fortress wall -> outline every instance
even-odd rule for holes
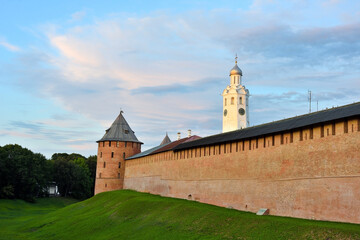
[[[124,188],[166,196],[194,200],[206,203],[248,211],[256,212],[261,208],[270,208],[270,214],[303,218],[360,223],[360,119],[351,119],[346,121],[334,122],[268,136],[261,136],[248,140],[184,150],[177,152],[170,151],[126,161]]]
[[[95,194],[106,191],[109,191],[123,188],[123,181],[125,173],[125,159],[127,156],[131,156],[141,151],[141,145],[140,143],[111,141],[110,146],[108,141],[103,142],[99,142],[98,145],[97,164],[95,186]]]

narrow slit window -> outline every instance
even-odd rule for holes
[[[313,139],[313,128],[311,126],[310,131],[310,137],[308,138]]]
[[[344,122],[344,133],[348,133],[348,122],[346,119]]]
[[[242,104],[243,104],[243,100],[241,96],[239,99],[239,103]]]
[[[111,158],[115,157],[114,156],[114,152],[111,153]]]
[[[109,147],[111,147],[111,141],[109,141]]]
[[[231,97],[231,105],[234,105],[234,97]]]
[[[336,128],[335,127],[335,123],[332,123],[332,135],[333,135],[337,134],[335,132]]]
[[[121,162],[118,163],[118,168],[121,168]]]
[[[126,155],[124,151],[123,153],[123,159],[125,159],[125,155]]]
[[[106,162],[103,163],[103,168],[106,168]]]

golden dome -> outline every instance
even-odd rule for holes
[[[241,75],[242,77],[242,71],[237,65],[236,63],[235,66],[231,69],[230,73],[230,77],[232,75]]]

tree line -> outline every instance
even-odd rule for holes
[[[52,155],[51,159],[48,159],[43,155],[39,153],[34,153],[30,150],[22,147],[16,144],[11,144],[0,147],[0,198],[21,199],[34,202],[35,198],[48,196],[48,187],[52,184],[57,184],[60,196],[71,197],[78,199],[85,199],[94,195],[94,191],[96,170],[97,156],[93,156],[85,157],[76,153],[69,154],[65,153],[56,153]]]

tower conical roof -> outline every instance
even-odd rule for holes
[[[170,137],[169,139],[167,132],[166,135],[162,141],[160,145],[163,145],[171,142]]]
[[[120,113],[113,123],[109,129],[107,129],[105,135],[99,140],[96,142],[109,141],[116,141],[131,142],[135,142],[142,143],[136,137],[134,133],[125,119],[122,114],[122,110]]]

